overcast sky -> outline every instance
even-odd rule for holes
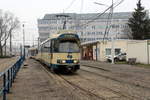
[[[93,13],[102,12],[106,7],[94,4],[93,2],[97,2],[102,3],[107,5],[111,5],[111,0],[83,0],[83,5],[82,2],[81,4],[82,0],[74,0],[74,2],[72,6],[68,8],[68,7],[73,0],[1,0],[0,7],[0,9],[14,13],[14,15],[18,17],[21,22],[25,22],[26,40],[32,40],[37,38],[38,37],[37,24],[37,20],[38,18],[42,18],[46,13],[62,13],[64,10],[64,12],[79,13]],[[126,12],[133,11],[136,6],[136,4],[138,0],[126,0],[116,8],[115,9],[114,11],[117,12]],[[140,0],[142,1],[142,5],[146,8],[144,9],[150,10],[150,1],[148,0]],[[16,34],[21,36],[21,30],[18,34],[17,32]],[[118,0],[114,0],[114,2],[120,1]],[[69,9],[66,9],[67,8]]]

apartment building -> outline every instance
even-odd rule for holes
[[[92,41],[101,40],[104,38],[104,35],[106,31],[107,23],[111,21],[108,18],[109,13],[106,13],[101,16],[98,16],[101,14],[97,13],[77,14],[75,13],[60,13],[58,14],[45,14],[45,15],[42,19],[38,19],[38,24],[39,38],[41,42],[48,38],[52,34],[56,34],[56,31],[62,29],[65,18],[60,18],[56,16],[59,15],[65,15],[69,16],[67,19],[66,28],[69,29],[75,30],[79,36],[82,42]],[[125,39],[129,38],[128,35],[128,31],[127,33],[128,27],[126,23],[127,23],[132,14],[131,12],[117,12],[119,13],[114,13],[113,16],[111,24],[111,27],[109,23],[109,27],[107,28],[110,28],[108,34],[106,35],[107,39],[110,39],[112,37],[113,37],[117,39]],[[94,19],[96,20],[93,20]]]

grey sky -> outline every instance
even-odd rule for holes
[[[26,40],[33,40],[33,36],[35,40],[36,37],[37,39],[38,34],[37,29],[37,20],[38,18],[42,18],[46,13],[59,13],[63,12],[63,10],[68,7],[72,0],[2,0],[0,4],[0,9],[1,9],[5,11],[9,11],[13,13],[19,18],[21,22],[25,22],[26,30]],[[82,13],[91,13],[102,12],[107,7],[97,5],[92,2],[98,2],[109,5],[111,4],[111,0],[83,0],[83,6]],[[133,11],[136,6],[136,4],[138,0],[125,0],[122,4],[115,9],[115,12],[122,12]],[[81,7],[81,0],[75,0],[74,4],[68,9],[64,11],[65,12],[80,13]],[[142,5],[148,10],[150,10],[150,1],[148,0],[140,0],[142,1]],[[116,1],[120,1],[118,0],[114,0],[114,2]],[[18,34],[19,36],[19,33],[15,33]],[[21,34],[21,31],[20,32]]]

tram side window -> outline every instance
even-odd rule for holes
[[[50,52],[50,41],[47,41],[47,42],[43,44],[42,51],[43,52]]]
[[[58,47],[59,43],[58,40],[53,40],[51,41],[52,43],[51,47],[52,45],[52,52],[58,52]]]

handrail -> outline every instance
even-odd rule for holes
[[[20,58],[14,65],[7,69],[3,72],[0,72],[0,78],[3,78],[2,83],[3,81],[3,85],[4,86],[0,87],[0,99],[1,97],[2,95],[3,97],[2,96],[3,100],[6,100],[6,94],[10,92],[10,87],[12,87],[12,83],[13,83],[17,73],[19,70],[25,58],[26,57],[20,57]]]

